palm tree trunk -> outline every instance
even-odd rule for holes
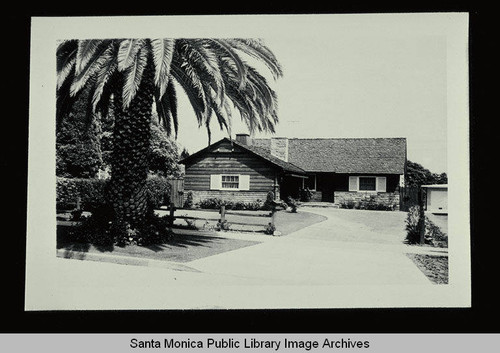
[[[153,68],[149,62],[138,90],[128,109],[123,109],[121,88],[116,92],[114,101],[115,117],[112,159],[111,164],[110,199],[114,212],[116,229],[122,231],[128,227],[135,228],[143,222],[148,208],[146,183],[148,172],[148,151],[150,143],[151,130],[150,123],[154,89],[153,80]],[[119,82],[116,87],[124,87]]]

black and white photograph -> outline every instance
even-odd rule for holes
[[[95,310],[158,310],[428,308],[468,308],[471,304],[471,276],[469,206],[469,151],[468,14],[462,13],[345,14],[79,17],[34,17],[31,24],[30,105],[25,311]]]

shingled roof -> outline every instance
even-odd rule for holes
[[[269,150],[264,149],[257,146],[247,145],[238,142],[238,141],[227,139],[229,138],[224,138],[207,147],[187,157],[178,163],[184,164],[195,157],[204,153],[210,150],[222,142],[225,141],[231,142],[235,145],[243,149],[248,151],[257,156],[280,168],[284,171],[290,173],[295,173],[305,175],[305,171],[301,168],[291,163],[282,160],[272,155]]]
[[[288,143],[288,162],[308,172],[362,173],[371,174],[403,174],[406,160],[406,138],[315,138],[309,139],[289,138]],[[253,139],[253,145],[270,152],[270,139]]]

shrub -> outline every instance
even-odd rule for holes
[[[424,216],[424,239],[425,243],[433,246],[444,247],[448,247],[448,236],[442,232],[440,228],[433,223],[427,216]],[[409,244],[416,244],[420,243],[420,234],[419,230],[420,224],[419,225],[420,213],[420,206],[412,206],[409,210],[407,215],[406,222],[406,226],[407,234],[406,239]]]
[[[228,221],[226,220],[222,221],[221,223],[220,219],[217,223],[216,228],[217,231],[222,231],[220,230],[228,231],[230,229],[230,225]]]
[[[170,203],[170,193],[171,187],[169,182],[167,178],[157,175],[149,175],[146,184],[148,201],[153,208],[158,208],[163,205]]]
[[[351,209],[355,208],[355,202],[353,200],[349,200],[345,201],[345,200],[340,203],[340,207],[343,208],[347,209]]]
[[[265,230],[265,234],[272,235],[273,235],[276,229],[276,227],[271,223],[270,223],[266,226]]]
[[[440,228],[433,223],[428,217],[425,217],[425,237],[426,243],[430,244],[434,246],[443,247],[448,247],[448,236],[442,232]]]
[[[304,202],[307,202],[311,200],[312,196],[312,192],[307,187],[303,189],[301,187],[300,192],[300,200]]]
[[[189,191],[186,195],[186,199],[183,206],[185,208],[193,208],[194,205],[193,200],[193,195],[191,191]]]
[[[56,196],[57,209],[74,209],[76,205],[77,199],[79,196],[81,202],[81,206],[83,210],[91,211],[105,204],[106,200],[105,195],[107,182],[105,180],[97,179],[71,178],[65,178],[57,177]]]
[[[223,202],[221,199],[215,198],[209,198],[207,199],[201,200],[198,205],[200,208],[205,209],[219,209]]]
[[[274,200],[275,196],[273,191],[269,191],[266,196],[266,199],[262,207],[263,210],[270,210],[272,209],[274,204]]]
[[[254,211],[258,210],[262,210],[263,208],[263,203],[261,200],[257,199],[256,201],[247,203],[244,204],[244,209],[249,210],[254,210]]]
[[[297,211],[297,206],[298,206],[296,201],[290,196],[288,196],[286,204],[291,208],[291,212],[294,213],[298,212]]]
[[[75,209],[77,197],[80,197],[81,205],[82,209],[90,212],[102,206],[106,203],[106,197],[108,180],[86,178],[64,178],[58,177],[56,189],[56,204],[58,209]],[[169,197],[170,185],[166,178],[158,176],[149,176],[146,183],[148,202],[155,208],[169,202]]]
[[[407,234],[406,239],[409,244],[418,244],[420,241],[420,206],[413,206],[408,210],[406,221],[405,220]]]

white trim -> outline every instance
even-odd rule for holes
[[[242,174],[225,173],[223,174],[210,174],[210,190],[229,191],[250,191],[250,175]],[[222,178],[224,176],[238,176],[238,188],[225,188],[221,185],[223,185]]]
[[[236,191],[240,190],[240,176],[239,174],[223,173],[225,174],[220,174],[220,178],[221,182],[220,185],[219,190],[230,191]],[[225,176],[234,176],[238,177],[238,187],[236,188],[225,188],[222,186],[223,184],[222,178]]]
[[[348,185],[348,191],[353,192],[373,193],[382,192],[387,192],[387,177],[383,176],[364,175],[360,175],[358,176],[349,176]],[[374,178],[375,180],[375,190],[360,190],[360,178]],[[351,188],[351,183],[355,178],[356,184],[355,188]],[[385,183],[385,187],[381,190],[381,180],[383,179]]]

